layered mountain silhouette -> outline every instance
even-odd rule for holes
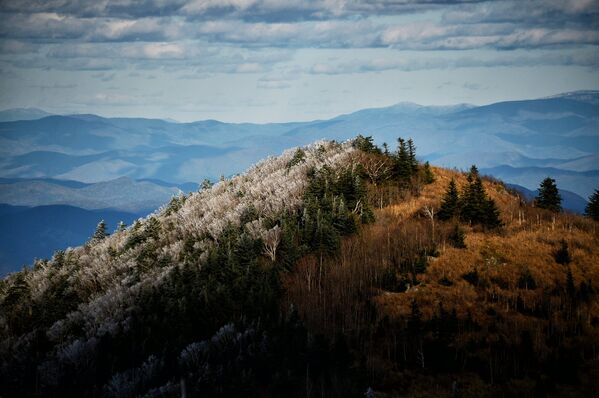
[[[473,162],[495,176],[531,189],[537,189],[540,176],[553,176],[560,187],[587,198],[599,184],[598,166],[599,146],[599,91],[581,91],[539,99],[503,102],[483,106],[461,105],[436,107],[404,103],[384,108],[368,109],[330,119],[309,122],[264,124],[230,123],[208,120],[190,123],[176,123],[155,119],[123,118],[105,118],[93,115],[48,116],[35,120],[25,120],[0,123],[1,176],[7,178],[49,178],[96,182],[127,176],[133,179],[150,178],[179,183],[190,181],[198,182],[205,178],[213,180],[240,172],[258,160],[292,146],[303,145],[321,138],[343,140],[360,133],[373,136],[378,145],[387,142],[393,150],[397,135],[414,138],[419,144],[419,153],[422,158],[443,166],[467,169]]]

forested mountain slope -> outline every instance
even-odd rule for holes
[[[401,140],[397,151],[379,150],[369,138],[360,137],[348,143],[321,142],[265,160],[245,173],[188,196],[177,197],[159,211],[108,237],[101,227],[86,245],[55,254],[52,260],[36,262],[32,269],[9,275],[0,286],[0,396],[14,396],[363,396],[368,389],[375,396],[577,396],[592,394],[598,370],[599,308],[596,289],[599,284],[599,239],[596,221],[568,214],[557,214],[533,207],[498,182],[482,178],[474,167],[467,175],[417,163],[413,142]],[[456,187],[454,198],[448,194],[451,180]]]

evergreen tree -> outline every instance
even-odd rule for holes
[[[212,184],[210,180],[206,178],[206,179],[203,180],[200,187],[200,191],[202,191],[210,189],[212,186]]]
[[[475,165],[473,165],[467,177],[469,183],[464,192],[461,203],[461,211],[460,216],[462,220],[474,224],[481,224],[486,228],[490,229],[500,227],[502,223],[499,216],[499,211],[495,203],[492,199],[487,197],[481,178]]]
[[[562,239],[560,248],[556,251],[554,256],[557,263],[562,265],[566,265],[570,263],[571,261],[571,257],[569,252],[568,245],[566,241]]]
[[[496,205],[494,199],[488,198],[485,203],[484,212],[484,219],[482,222],[485,228],[492,229],[501,227],[503,224],[500,218],[500,214],[499,210]]]
[[[474,166],[473,165],[474,173],[472,169],[468,176],[469,183],[465,189],[462,200],[461,215],[462,220],[475,224],[483,222],[485,218],[486,213],[487,199],[482,182]]]
[[[407,140],[408,152],[408,162],[411,176],[412,175],[414,175],[418,170],[418,162],[416,158],[416,148],[412,139],[411,138]]]
[[[397,177],[403,180],[407,180],[411,175],[410,156],[408,146],[405,140],[401,136],[398,140],[398,149],[396,161],[396,173]]]
[[[598,189],[589,197],[589,201],[585,209],[585,215],[591,218],[596,221],[599,221],[599,189]]]
[[[467,176],[467,180],[470,182],[479,177],[479,172],[477,167],[475,166],[477,165],[472,165]]]
[[[453,229],[448,238],[450,242],[451,245],[456,248],[466,248],[466,245],[464,240],[465,236],[463,229],[462,229],[458,223],[456,223]]]
[[[358,135],[354,140],[352,144],[353,147],[365,152],[372,153],[380,153],[380,151],[373,142],[372,136],[366,136]]]
[[[92,241],[98,242],[106,238],[107,236],[105,220],[101,220],[97,225],[96,229],[92,237]]]
[[[535,203],[537,207],[549,210],[555,212],[559,212],[562,210],[561,203],[562,199],[560,195],[554,179],[547,177],[541,182],[538,195],[535,199]]]
[[[384,155],[388,156],[389,154],[388,144],[385,141],[382,145],[383,147],[383,151]]]
[[[458,216],[459,212],[459,205],[460,201],[458,192],[456,184],[454,179],[452,178],[449,184],[445,194],[442,200],[441,206],[437,214],[440,220],[448,220]]]
[[[427,160],[424,164],[422,173],[423,177],[423,180],[424,184],[430,184],[434,182],[435,181],[435,177],[431,170],[430,165],[428,161]]]
[[[126,230],[127,226],[123,221],[120,221],[118,224],[116,231],[117,232],[121,232]]]
[[[306,154],[305,153],[301,148],[298,148],[294,154],[293,158],[287,163],[287,167],[288,169],[292,167],[305,161]]]

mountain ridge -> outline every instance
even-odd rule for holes
[[[96,182],[126,175],[134,179],[157,179],[179,183],[206,178],[213,180],[238,173],[260,159],[289,147],[303,145],[322,138],[344,140],[360,132],[373,136],[378,145],[388,142],[393,150],[397,134],[411,137],[420,143],[419,153],[424,161],[444,156],[447,160],[442,166],[464,168],[472,153],[486,153],[484,167],[491,168],[505,165],[514,167],[531,166],[560,168],[560,162],[565,165],[563,170],[584,172],[598,169],[593,160],[599,155],[599,118],[598,93],[592,92],[567,93],[542,99],[509,101],[473,107],[466,105],[432,107],[410,104],[397,104],[386,107],[365,109],[325,120],[268,124],[235,123],[207,120],[188,123],[170,123],[160,119],[106,118],[90,115],[48,117],[49,125],[44,128],[44,120],[0,123],[0,146],[5,158],[0,163],[0,177],[15,177],[32,178],[46,177]],[[599,178],[583,173],[576,177],[576,184],[567,181],[567,189],[585,197],[599,185]],[[534,189],[538,183],[532,176],[511,181],[509,174],[498,174],[496,177]],[[196,152],[184,149],[194,145],[205,148]],[[557,176],[558,185],[562,183],[561,177]]]
[[[249,391],[302,396],[310,391],[326,396],[360,396],[367,390],[375,394],[437,396],[450,393],[458,382],[466,396],[491,397],[509,390],[529,394],[543,387],[556,396],[574,396],[593,390],[594,357],[574,354],[591,352],[598,325],[587,320],[598,316],[595,289],[599,281],[596,221],[570,214],[560,214],[529,206],[497,180],[482,178],[474,168],[466,173],[415,163],[413,150],[405,157],[380,151],[368,137],[360,137],[348,143],[323,141],[266,159],[245,172],[189,195],[176,197],[160,209],[123,230],[111,233],[100,226],[84,245],[56,252],[52,259],[36,261],[32,267],[11,275],[0,282],[0,376],[9,382],[0,385],[2,394],[55,396],[105,394],[109,396],[142,395],[174,396],[183,391],[193,396],[235,396]],[[452,183],[457,186],[458,198],[464,207],[446,221],[440,215]],[[466,207],[484,201],[484,218],[466,216]]]

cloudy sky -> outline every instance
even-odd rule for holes
[[[383,106],[405,101],[423,104],[487,103],[511,99],[534,98],[580,89],[599,89],[599,0],[518,0],[514,1],[454,0],[188,0],[0,0],[0,108],[37,107],[56,113],[94,113],[107,116],[133,116],[171,118],[182,121],[209,119],[261,122],[325,118],[363,108]]]

